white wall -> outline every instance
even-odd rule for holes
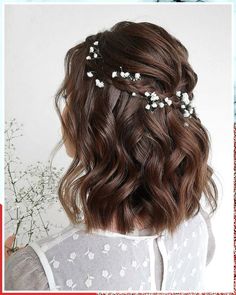
[[[182,41],[189,51],[191,64],[200,77],[195,93],[196,109],[203,123],[210,130],[212,145],[212,151],[210,162],[220,180],[220,202],[218,210],[212,221],[217,246],[214,258],[207,270],[208,285],[211,292],[233,292],[233,101],[231,63],[231,5],[177,4],[166,5],[135,5],[101,5],[6,5],[5,16],[5,120],[16,117],[18,121],[24,123],[24,136],[17,147],[17,152],[26,165],[38,160],[46,161],[52,148],[60,137],[60,125],[52,104],[54,95],[63,77],[63,59],[67,50],[78,42],[82,41],[87,35],[108,28],[119,21],[124,20],[152,22],[162,26]],[[56,165],[67,167],[70,161],[63,149],[56,158]]]

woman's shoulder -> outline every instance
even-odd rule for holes
[[[58,248],[62,252],[64,248],[68,249],[74,244],[82,246],[87,247],[88,244],[98,244],[102,246],[108,242],[119,244],[121,241],[129,243],[132,245],[137,246],[137,239],[139,243],[140,242],[153,239],[160,235],[153,234],[151,230],[147,229],[139,230],[135,230],[128,234],[123,234],[107,230],[98,229],[87,232],[85,223],[81,222],[80,224],[70,224],[62,230],[54,234],[30,244],[36,253],[44,255],[44,254],[52,251]]]
[[[39,240],[31,242],[26,246],[20,249],[11,255],[5,263],[5,290],[49,290],[50,288],[48,281],[45,267],[42,260],[43,253],[55,244],[71,236],[76,230],[69,225],[58,233],[50,235]]]
[[[32,247],[28,245],[28,246],[20,249],[9,257],[5,264],[5,289],[8,290],[49,290],[49,285],[42,265],[37,255]]]

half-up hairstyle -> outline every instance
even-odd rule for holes
[[[79,215],[83,214],[87,230],[100,229],[106,230],[115,219],[117,232],[125,234],[135,229],[135,222],[143,224],[145,228],[152,228],[156,234],[166,229],[172,233],[181,222],[197,214],[200,209],[200,200],[204,195],[213,212],[216,211],[218,194],[216,185],[213,179],[213,170],[208,164],[210,144],[208,132],[195,112],[188,118],[184,118],[177,104],[176,92],[180,90],[187,93],[191,101],[193,97],[193,90],[197,82],[197,76],[188,62],[188,52],[180,42],[161,27],[147,22],[137,23],[125,21],[117,24],[110,29],[87,37],[85,41],[68,50],[65,59],[65,78],[55,97],[56,106],[64,132],[62,143],[67,140],[74,146],[73,161],[61,180],[59,186],[59,198],[70,220],[75,224],[80,222]],[[157,108],[153,113],[145,110],[146,100],[141,96],[132,96],[131,92],[142,93],[146,91],[154,91],[161,97],[170,97],[174,103],[168,108]],[[142,79],[134,82],[127,79],[113,79],[110,73],[121,68],[131,73],[141,73]],[[101,58],[86,60],[90,47],[98,40]],[[64,98],[67,110],[66,116],[62,117],[58,101]],[[97,76],[106,85],[101,89],[94,84]],[[96,76],[91,78],[85,74],[89,71],[94,72]]]

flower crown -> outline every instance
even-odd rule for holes
[[[172,101],[169,97],[161,98],[154,92],[145,91],[144,95],[139,93],[133,92],[132,91],[131,96],[135,96],[139,95],[144,97],[147,102],[145,109],[152,112],[157,108],[161,108],[168,107],[172,105]],[[195,110],[195,108],[192,103],[192,99],[190,102],[189,96],[187,92],[183,92],[179,90],[174,95],[179,99],[180,103],[180,108],[181,112],[185,118],[191,116]],[[134,73],[134,74],[124,71],[121,66],[119,71],[114,71],[110,74],[113,79],[118,78],[128,79],[135,82],[135,81],[143,79],[142,78],[140,73]],[[89,54],[86,58],[86,60],[91,60],[99,58],[102,58],[98,46],[99,42],[95,41],[89,50]],[[100,88],[102,88],[105,86],[103,81],[97,78],[95,80],[95,85]],[[88,70],[87,75],[89,78],[93,78],[97,72]]]

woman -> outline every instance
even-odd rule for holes
[[[211,261],[215,247],[209,216],[203,209],[200,203],[204,196],[214,213],[217,207],[217,189],[212,177],[213,171],[207,163],[210,145],[208,134],[197,115],[193,102],[193,90],[197,82],[197,76],[188,62],[188,53],[185,47],[174,37],[161,27],[147,22],[139,23],[124,21],[117,24],[109,30],[87,37],[85,41],[70,49],[66,56],[66,76],[56,95],[56,106],[62,125],[63,140],[68,154],[73,160],[69,168],[60,183],[58,192],[60,200],[70,220],[70,225],[57,235],[33,243],[11,255],[7,262],[6,271],[6,290],[47,290],[126,291],[178,291],[199,291],[203,287],[205,266]],[[59,103],[63,96],[66,104],[61,115]]]

